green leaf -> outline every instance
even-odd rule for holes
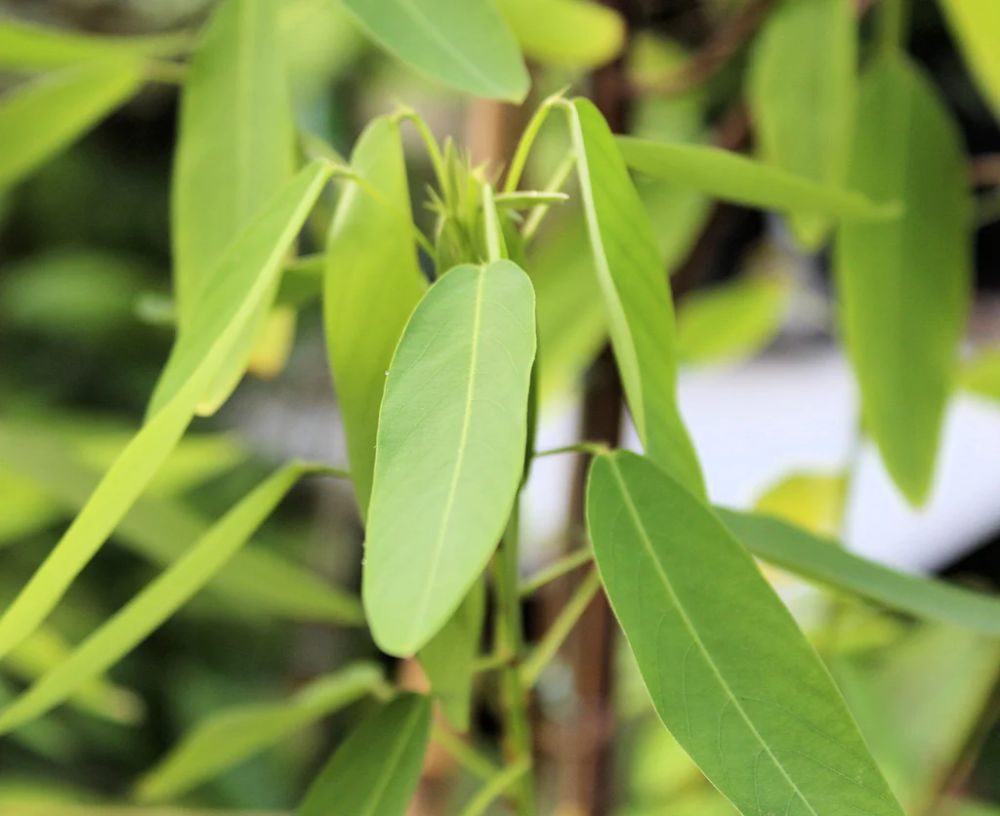
[[[937,580],[901,573],[847,552],[838,542],[816,535],[776,518],[718,508],[717,513],[726,525],[756,557],[808,579],[862,597],[891,609],[908,613],[917,617],[952,623],[985,635],[1000,637],[1000,597],[966,589]]]
[[[996,401],[1000,401],[1000,349],[993,349],[984,350],[971,359],[963,363],[960,376],[960,383],[963,388],[974,394]]]
[[[853,0],[785,0],[769,16],[756,42],[750,69],[748,95],[761,157],[770,164],[834,190],[843,187],[846,177],[857,92],[857,16]],[[820,247],[830,226],[827,218],[793,212],[790,222],[797,239],[807,250]]]
[[[783,170],[723,149],[699,145],[666,143],[621,136],[617,140],[622,155],[630,168],[648,176],[699,190],[725,201],[742,205],[782,211],[824,215],[846,220],[889,221],[898,216],[898,208],[894,202],[876,203],[857,192],[825,186]]]
[[[545,64],[578,68],[591,68],[604,64],[618,55],[624,46],[625,26],[621,16],[611,9],[589,0],[499,0],[498,6],[526,55]]]
[[[0,99],[0,189],[9,187],[34,171],[52,156],[70,145],[133,94],[142,81],[141,64],[137,59],[120,58],[96,61],[47,74],[20,85]]]
[[[876,224],[844,223],[839,231],[836,249],[836,274],[844,341],[859,383],[864,424],[878,445],[887,470],[908,500],[916,506],[927,498],[932,482],[943,416],[956,373],[958,345],[962,337],[969,298],[971,270],[971,207],[960,137],[948,113],[925,78],[901,57],[885,56],[863,78],[850,178],[854,187],[876,200],[900,200],[905,213],[895,221]]]
[[[776,276],[746,276],[691,293],[686,299],[677,317],[677,352],[680,362],[693,364],[736,360],[752,356],[767,346],[780,331],[792,293],[792,280]]]
[[[442,628],[418,653],[419,661],[429,680],[432,693],[440,702],[443,713],[448,721],[456,730],[464,732],[469,728],[472,704],[472,694],[475,664],[481,642],[485,610],[485,589],[482,581],[476,581],[462,602]]]
[[[160,801],[176,797],[184,793],[334,712],[345,707],[367,695],[383,681],[378,667],[370,663],[355,663],[334,673],[315,680],[286,701],[237,706],[212,715],[197,726],[155,767],[141,778],[135,790],[141,801]]]
[[[606,122],[593,104],[580,98],[568,108],[571,135],[575,150],[583,204],[594,264],[605,307],[611,340],[633,421],[649,456],[697,492],[705,492],[700,466],[676,404],[676,356],[673,305],[664,267],[658,253],[651,225]]]
[[[365,181],[348,186],[339,202],[328,239],[327,266],[324,282],[324,322],[329,357],[346,438],[351,475],[362,517],[366,514],[370,495],[379,409],[392,356],[407,320],[426,289],[411,235],[410,200],[399,126],[392,118],[380,117],[366,127],[352,153],[351,170]]]
[[[995,116],[1000,120],[1000,55],[996,47],[1000,32],[1000,6],[990,0],[938,0],[941,8],[963,56],[973,76],[993,110]]]
[[[245,497],[199,539],[172,565],[88,638],[70,655],[56,665],[11,704],[0,710],[0,734],[8,732],[52,709],[116,663],[177,611],[219,571],[253,535],[299,478],[317,468],[300,463],[292,463],[279,470]]]
[[[359,816],[404,816],[418,781],[430,735],[431,707],[429,699],[421,695],[403,693],[355,729],[337,750],[313,782],[295,816],[328,816],[333,813],[355,814]]]
[[[527,432],[528,391],[535,350],[534,294],[528,277],[513,262],[500,261],[483,266],[456,266],[433,285],[417,307],[407,325],[389,369],[379,423],[373,487],[369,512],[362,594],[372,633],[380,648],[391,654],[410,656],[423,647],[453,613],[487,563],[506,524],[522,473]]]
[[[263,214],[233,243],[222,264],[226,272],[218,276],[201,301],[194,332],[176,346],[152,401],[159,408],[118,456],[72,524],[0,620],[0,658],[20,642],[49,614],[75,578],[119,523],[170,454],[194,416],[195,407],[267,293],[274,290],[282,259],[331,172],[326,163],[310,164],[282,189]]]
[[[520,102],[528,92],[530,79],[521,57],[513,34],[492,0],[465,0],[457,4],[449,0],[344,0],[344,6],[378,44],[423,74],[458,89],[475,95]]]
[[[818,533],[835,535],[841,528],[847,499],[848,481],[844,473],[799,472],[789,475],[767,489],[757,500],[754,507],[755,512],[765,515],[777,517],[810,531]]]
[[[659,716],[705,774],[743,814],[856,814],[902,816],[830,677],[790,615],[743,548],[707,507],[647,459],[623,451],[594,458],[587,490],[587,522],[601,576]]]
[[[199,304],[227,269],[220,263],[230,244],[292,175],[295,140],[277,17],[277,0],[222,0],[206,27],[187,72],[182,92],[179,131],[171,193],[171,237],[174,256],[174,285],[179,342],[187,342],[189,334],[198,334]],[[261,302],[203,396],[199,412],[211,414],[226,400],[244,372],[274,297],[273,289]]]

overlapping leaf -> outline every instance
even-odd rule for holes
[[[1000,32],[1000,6],[991,0],[938,0],[968,66],[997,118],[1000,119],[1000,53],[996,47]]]
[[[625,26],[621,16],[612,9],[591,0],[498,0],[498,5],[526,55],[547,64],[584,68],[597,66],[607,62],[616,56],[624,45]]]

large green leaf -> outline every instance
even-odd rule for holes
[[[460,4],[448,0],[344,0],[344,6],[376,42],[412,67],[441,82],[475,95],[520,102],[528,92],[530,80],[513,34],[492,0],[464,0]]]
[[[119,455],[62,538],[0,620],[0,658],[23,639],[48,615],[77,575],[105,541],[165,461],[192,420],[196,406],[265,296],[274,289],[283,257],[331,172],[324,162],[317,162],[304,169],[279,192],[268,207],[231,246],[222,264],[227,273],[218,276],[202,298],[194,332],[188,334],[190,341],[176,346],[159,385],[159,407]]]
[[[756,42],[749,78],[749,97],[760,154],[766,162],[833,189],[842,187],[846,176],[857,91],[857,54],[856,9],[852,0],[784,0],[770,16]],[[825,218],[793,213],[790,222],[799,241],[810,250],[821,245],[830,223]]]
[[[535,353],[534,295],[528,278],[513,262],[499,261],[482,267],[465,265],[450,270],[429,290],[409,320],[389,370],[379,423],[374,478],[365,546],[363,600],[375,641],[390,654],[411,655],[426,644],[452,614],[484,568],[506,524],[523,470],[530,374]]]
[[[939,4],[958,44],[963,56],[980,88],[993,110],[996,117],[1000,120],[1000,52],[996,47],[1000,34],[1000,6],[992,0],[939,0]]]
[[[334,813],[351,814],[355,816],[404,816],[417,784],[430,735],[431,706],[428,698],[414,694],[405,694],[398,697],[355,729],[337,750],[313,782],[295,816],[327,816]]]
[[[621,16],[612,9],[591,0],[498,0],[498,5],[526,55],[547,64],[584,68],[593,67],[606,63],[620,52],[624,44],[625,27]]]
[[[35,170],[53,155],[71,144],[114,109],[126,101],[137,89],[142,79],[141,63],[136,59],[123,57],[90,62],[44,75],[19,86],[0,99],[0,189],[8,187]]]
[[[155,767],[141,778],[136,790],[139,800],[160,801],[178,796],[328,715],[364,697],[383,681],[381,671],[372,663],[357,663],[311,682],[286,701],[237,706],[212,715],[197,726]]]
[[[761,515],[718,509],[717,513],[729,529],[757,557],[803,577],[922,618],[952,623],[982,634],[1000,637],[1000,597],[970,590],[941,581],[898,572],[847,552],[838,542],[815,535],[779,519]]]
[[[629,408],[638,433],[650,457],[697,492],[704,492],[700,466],[676,405],[676,360],[674,314],[671,296],[650,223],[608,125],[593,104],[581,98],[567,108],[594,265],[603,298],[611,339]]]
[[[623,451],[594,458],[587,490],[587,521],[600,573],[659,716],[705,774],[744,814],[857,814],[902,816],[828,673],[789,614],[743,548],[706,506],[647,459]]]
[[[351,475],[362,517],[366,514],[371,488],[379,408],[391,359],[407,320],[426,288],[412,239],[409,193],[398,123],[384,116],[373,121],[362,134],[351,157],[351,170],[367,183],[348,186],[339,202],[329,237],[324,292],[324,320],[328,351],[347,443]]]
[[[300,477],[316,468],[300,463],[293,463],[279,470],[245,497],[199,539],[171,566],[89,637],[67,658],[53,667],[26,692],[0,711],[0,735],[42,715],[75,693],[122,658],[171,616],[210,580],[249,539]]]
[[[900,200],[905,210],[901,218],[885,223],[844,223],[839,231],[836,252],[836,271],[844,340],[860,386],[863,421],[878,446],[888,471],[911,504],[922,504],[930,490],[946,402],[956,374],[958,343],[963,333],[969,296],[971,263],[970,206],[965,161],[958,132],[932,87],[904,57],[887,56],[879,60],[863,78],[850,176],[851,185],[876,200]]]
[[[207,25],[186,74],[181,101],[179,132],[171,194],[171,223],[178,333],[183,343],[189,333],[197,334],[198,305],[218,276],[228,272],[220,263],[226,249],[293,173],[294,132],[277,20],[277,0],[222,0]],[[202,412],[211,413],[228,397],[246,368],[255,342],[263,329],[274,291],[260,304],[203,397]]]
[[[708,146],[659,142],[629,137],[618,137],[618,146],[628,166],[642,174],[699,190],[723,200],[742,205],[782,211],[824,215],[846,220],[890,221],[898,216],[898,207],[891,200],[877,204],[858,192],[826,186],[730,151]]]

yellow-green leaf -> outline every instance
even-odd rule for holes
[[[1000,6],[992,0],[938,0],[942,10],[969,68],[996,117],[1000,120],[1000,53],[996,46],[1000,36]]]
[[[960,382],[962,387],[972,393],[996,401],[1000,401],[1000,349],[987,349],[962,364]]]
[[[847,479],[844,473],[803,472],[789,475],[767,489],[757,500],[754,508],[756,512],[777,517],[816,533],[836,535],[841,528],[847,496]]]
[[[592,0],[498,0],[498,6],[526,55],[546,64],[579,68],[592,68],[605,63],[618,55],[624,45],[625,25],[619,13]]]

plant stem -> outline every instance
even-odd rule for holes
[[[485,183],[482,188],[482,203],[484,214],[485,239],[487,244],[489,262],[495,262],[506,256],[506,249],[495,203],[491,185]]]
[[[577,550],[557,560],[539,571],[520,585],[519,593],[522,598],[532,594],[552,581],[590,562],[593,558],[593,552],[586,547]]]
[[[492,762],[446,728],[435,725],[433,732],[433,740],[439,745],[463,767],[475,776],[485,780],[493,778],[500,770]]]
[[[905,0],[880,0],[878,8],[877,19],[878,36],[880,51],[883,55],[895,53],[903,49],[905,45],[908,11]]]
[[[502,793],[519,779],[526,776],[530,768],[530,763],[526,758],[497,773],[476,795],[462,811],[460,816],[481,816]]]
[[[549,182],[545,187],[545,191],[553,192],[560,191],[574,169],[577,157],[573,154],[569,154],[557,168]],[[526,242],[531,240],[550,208],[549,204],[539,204],[531,210],[523,225],[522,236]]]
[[[607,444],[600,442],[581,442],[557,448],[540,451],[536,451],[533,455],[534,458],[546,457],[548,456],[567,453],[582,453],[592,455],[597,455],[610,452],[610,448]]]
[[[560,92],[549,97],[540,105],[523,131],[510,164],[503,188],[503,192],[512,192],[517,189],[533,144],[540,130],[552,108],[562,96]]]

